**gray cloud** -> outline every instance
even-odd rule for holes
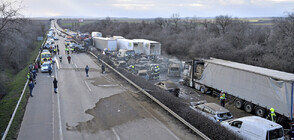
[[[61,16],[104,17],[108,16],[113,17],[149,18],[152,17],[170,17],[174,13],[178,13],[182,17],[191,17],[195,16],[200,17],[212,17],[223,14],[239,17],[257,17],[280,16],[286,15],[286,12],[290,12],[293,10],[294,2],[293,0],[180,0],[182,1],[176,0],[98,0],[52,0],[48,1],[42,0],[24,0],[25,5],[24,16],[34,17],[55,16]]]

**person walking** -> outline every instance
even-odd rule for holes
[[[102,75],[105,71],[105,67],[103,63],[101,67],[102,71]]]
[[[57,48],[57,52],[59,56],[59,48]]]
[[[85,68],[86,75],[88,78],[88,74],[89,68],[87,64]]]
[[[57,86],[58,80],[57,82],[56,78],[54,78],[53,83],[54,89],[54,93],[57,93]]]
[[[222,90],[220,98],[220,103],[222,107],[225,107],[225,94]]]
[[[267,117],[266,119],[270,120],[274,122],[276,122],[276,118],[275,109],[274,108],[270,108],[270,112]]]
[[[33,81],[30,81],[29,86],[30,92],[30,96],[33,97],[32,93],[34,86],[35,86]]]
[[[68,60],[69,65],[71,61],[71,56],[69,54],[67,58]]]
[[[49,64],[48,68],[49,76],[51,76],[52,70],[51,64]]]

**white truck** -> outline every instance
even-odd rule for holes
[[[154,41],[143,39],[133,39],[133,41],[138,42],[143,42],[143,54],[148,55],[157,55],[155,56],[161,55],[161,43]]]
[[[119,51],[121,49],[130,50],[134,50],[135,52],[135,54],[142,54],[144,53],[144,49],[143,47],[144,43],[143,41],[139,41],[127,39],[121,38],[122,39],[117,39],[117,43]]]
[[[102,51],[107,51],[111,52],[113,51],[117,51],[117,40],[116,40],[112,38],[97,37],[93,37],[93,46]]]
[[[218,95],[222,91],[226,92],[228,96],[225,96],[234,99],[234,104],[238,109],[243,108],[247,112],[254,112],[257,116],[264,117],[270,108],[274,108],[276,110],[277,118],[277,122],[281,124],[289,124],[293,118],[293,92],[294,74],[258,67],[224,60],[213,58],[208,59],[194,59],[191,61],[185,63],[184,75],[185,75],[184,81],[188,86],[193,87],[203,93],[210,93]]]
[[[102,33],[100,32],[92,32],[91,35],[93,37],[102,37]]]

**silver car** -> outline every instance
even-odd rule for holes
[[[205,112],[207,114],[213,118],[217,121],[222,121],[227,120],[233,118],[233,117],[230,112],[230,111],[223,107],[215,103],[206,103],[206,101],[201,101],[197,102],[191,102],[190,104],[190,108],[197,111],[198,110]]]

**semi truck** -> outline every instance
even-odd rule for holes
[[[277,115],[277,122],[284,125],[284,126],[292,122],[293,116],[293,92],[294,74],[284,72],[250,65],[233,62],[214,58],[208,59],[194,59],[185,63],[184,70],[184,82],[187,86],[192,87],[198,90],[202,93],[210,93],[214,95],[219,95],[221,91],[227,93],[227,97],[231,99],[236,107],[236,108],[243,109],[247,112],[254,113],[258,116],[265,117],[269,111],[270,108],[274,108]]]
[[[143,39],[133,39],[133,41],[138,42],[143,42],[143,54],[148,55],[152,55],[156,56],[161,55],[161,43],[154,41]]]
[[[141,41],[132,40],[128,39],[120,38],[121,39],[117,39],[117,41],[118,49],[133,50],[134,50],[136,54],[143,54],[144,52],[143,43],[145,42]]]
[[[115,39],[111,38],[97,37],[93,37],[93,46],[102,51],[107,51],[111,52],[113,51],[117,51],[117,41]]]

